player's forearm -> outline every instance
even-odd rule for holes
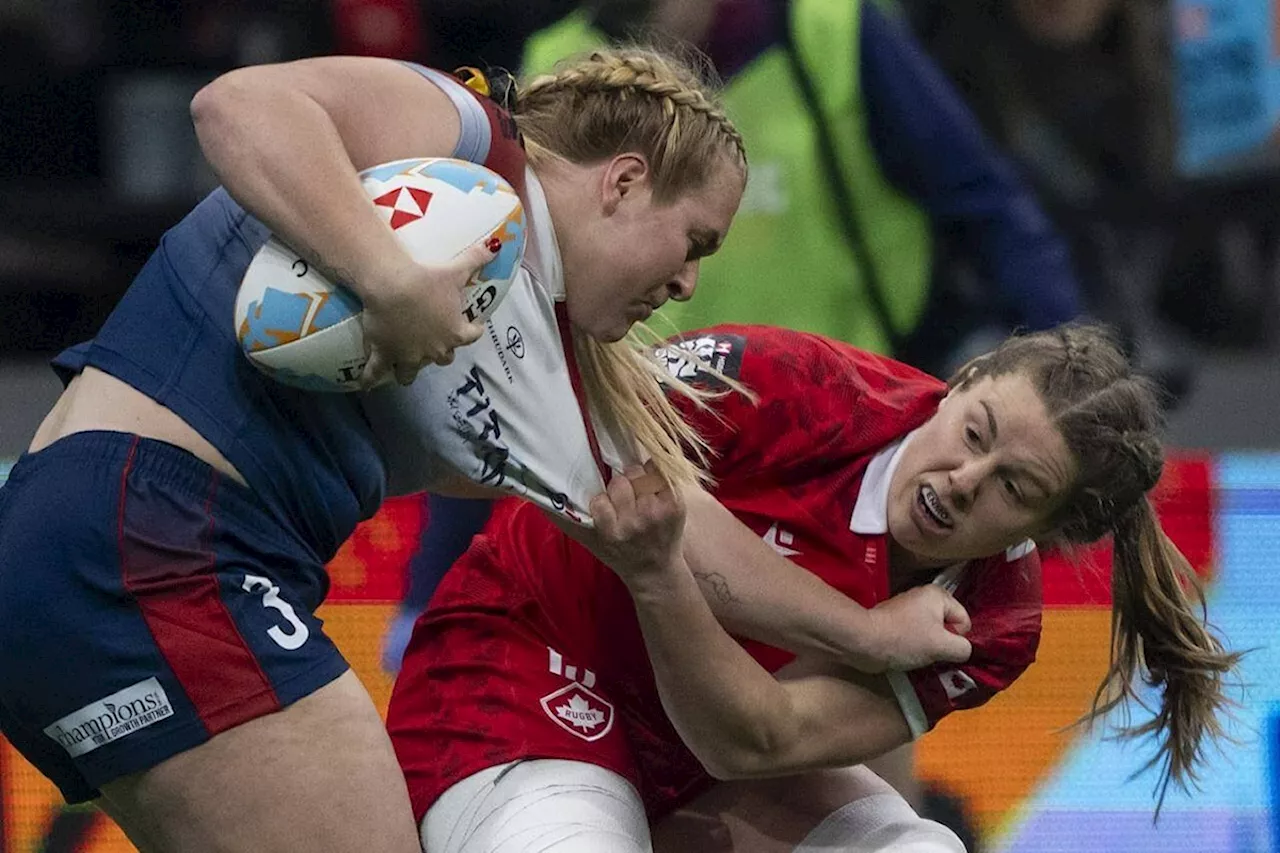
[[[857,676],[835,664],[810,658],[788,667],[795,677],[781,681],[762,667],[727,634],[710,611],[685,566],[678,566],[667,572],[629,581],[663,706],[681,738],[712,775],[723,780],[787,775],[814,768],[855,765],[910,740],[910,731],[894,697],[881,676]]]
[[[878,672],[885,668],[867,610],[804,569],[778,554],[709,495],[701,492],[687,496],[688,519],[683,553],[714,615],[730,632],[800,654],[813,653],[827,656],[863,671]]]
[[[768,756],[784,751],[795,735],[787,690],[742,649],[722,628],[709,609],[687,567],[680,565],[662,574],[629,581],[663,706],[685,743],[711,773],[721,779],[745,776],[744,768],[768,765]]]

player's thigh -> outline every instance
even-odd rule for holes
[[[913,808],[918,808],[923,800],[923,792],[921,782],[915,774],[915,742],[910,742],[865,763],[867,767],[878,776],[896,789]]]
[[[694,801],[658,822],[653,831],[655,853],[697,850],[709,853],[814,853],[827,850],[863,853],[894,850],[915,853],[963,853],[963,845],[944,827],[918,817],[900,794],[865,767],[817,771],[779,779],[720,782]]]
[[[498,598],[514,587],[482,573],[486,567],[474,567],[474,554],[453,568],[442,589],[444,596],[476,590],[477,595],[492,595],[478,604],[453,602],[439,607],[441,592],[415,628],[388,706],[387,726],[406,780],[416,820],[420,820],[442,794],[465,779],[492,767],[528,759],[559,759],[603,767],[639,786],[629,733],[631,717],[618,711],[627,686],[590,668],[589,644],[580,641],[553,649],[535,617],[533,601],[514,606]],[[462,587],[471,572],[478,576],[475,587]]]
[[[662,853],[693,849],[724,850],[790,851],[826,817],[848,803],[871,795],[892,793],[892,788],[864,767],[814,771],[786,778],[719,782],[697,798],[657,823],[654,829],[655,850]]]
[[[643,803],[635,788],[621,775],[590,763],[553,759],[530,759],[494,766],[467,777],[444,792],[429,809],[421,824],[422,847],[431,853],[652,853],[648,823]]]
[[[419,849],[405,785],[378,712],[355,674],[348,673],[280,711],[245,722],[148,770],[103,785],[108,811],[158,850],[207,851],[375,851],[413,853]]]
[[[311,790],[317,777],[345,779],[331,797],[379,798],[374,814],[403,809],[388,831],[415,847],[412,817],[384,729],[369,699],[314,614],[324,590],[324,566],[243,488],[228,484],[203,463],[178,448],[117,433],[74,434],[19,462],[0,494],[0,732],[74,803],[91,800],[110,790],[109,810],[142,846],[199,851],[198,842],[169,844],[168,815],[193,813],[215,821],[230,813],[246,830],[257,832],[245,794],[274,786],[286,795],[293,786]],[[326,818],[291,822],[295,840],[281,849],[324,849],[301,840],[309,830],[324,844]],[[198,766],[207,788],[183,784],[183,767]],[[247,846],[216,849],[270,850],[257,839]],[[319,775],[312,765],[319,756],[331,770]]]

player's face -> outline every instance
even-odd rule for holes
[[[996,377],[986,377],[948,395],[933,418],[912,437],[891,480],[888,509],[889,531],[896,544],[927,566],[992,555],[1045,531],[1046,522],[1071,487],[1077,466],[1032,384],[1019,374]]]
[[[744,179],[740,169],[723,157],[701,188],[661,203],[655,200],[647,177],[628,188],[592,231],[588,246],[580,240],[572,269],[566,256],[565,276],[570,318],[575,326],[598,340],[615,341],[625,336],[634,323],[648,319],[668,298],[683,301],[693,297],[701,259],[717,250],[732,221],[742,195]]]

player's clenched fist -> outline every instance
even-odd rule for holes
[[[651,461],[643,467],[631,466],[613,477],[606,490],[593,498],[588,507],[595,526],[590,530],[580,528],[566,529],[626,581],[669,568],[680,557],[685,515],[683,497],[658,472]]]
[[[928,585],[909,590],[886,600],[870,611],[873,625],[872,636],[877,638],[880,651],[874,657],[883,663],[886,669],[901,670],[916,669],[940,661],[959,663],[967,661],[971,653],[971,644],[965,637],[971,626],[967,611],[950,593],[938,586]]]

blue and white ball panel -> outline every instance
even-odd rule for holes
[[[447,262],[479,239],[497,240],[498,255],[478,272],[467,292],[464,313],[472,320],[487,318],[513,280],[524,251],[525,225],[523,208],[514,189],[498,175],[484,167],[464,160],[438,159],[400,161],[368,170],[362,176],[362,181],[380,213],[405,244],[414,260],[432,265]],[[452,213],[444,214],[439,209],[443,203]]]
[[[363,334],[359,318],[363,305],[352,292],[332,284],[277,238],[271,237],[254,259],[237,294],[236,315],[238,321],[237,333],[242,349],[254,363],[278,380],[304,389],[321,391],[354,390],[359,387],[359,376],[365,360]],[[330,366],[325,376],[297,370],[297,354],[287,346],[307,338],[308,358],[312,363]]]

